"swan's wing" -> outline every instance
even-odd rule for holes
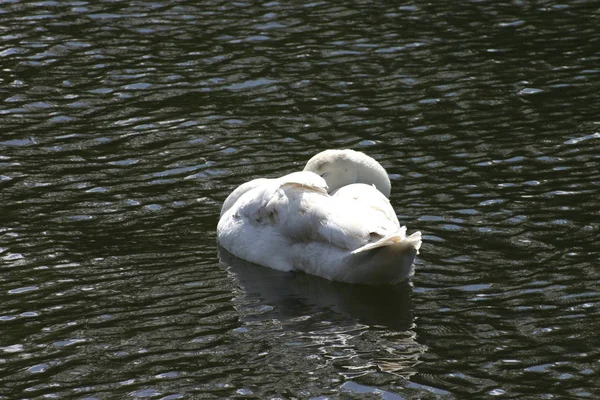
[[[297,240],[309,240],[326,242],[341,249],[353,250],[370,243],[375,242],[383,237],[397,232],[400,228],[396,215],[387,198],[380,192],[372,186],[361,184],[355,184],[339,190],[334,196],[324,195],[318,195],[308,192],[301,193],[284,189],[288,199],[287,218],[284,228],[287,235]]]
[[[272,180],[270,179],[262,178],[258,178],[245,183],[236,188],[226,199],[223,204],[220,215],[222,217],[229,209],[233,207],[236,202],[246,193],[258,187],[262,186]]]
[[[311,172],[296,172],[277,179],[264,180],[259,184],[254,186],[239,198],[234,218],[246,218],[251,224],[260,225],[270,225],[285,232],[289,213],[298,212],[294,208],[290,209],[290,199],[292,203],[305,193],[311,193],[322,196],[327,196],[327,185],[321,177]]]
[[[319,229],[319,233],[323,239],[339,247],[351,250],[354,250],[369,243],[374,243],[382,238],[398,231],[399,225],[395,213],[391,219],[386,211],[381,209],[381,204],[376,202],[372,204],[365,201],[365,197],[360,201],[342,196],[334,196],[329,199],[332,206],[330,212],[323,222]]]
[[[397,219],[392,209],[393,219],[389,215],[391,208],[387,199],[375,189],[365,185],[369,194],[360,196],[356,199],[351,196],[342,194],[334,196],[327,195],[327,186],[322,178],[311,172],[297,172],[278,179],[268,180],[247,192],[237,202],[234,218],[245,218],[251,225],[273,228],[291,244],[313,241],[324,242],[342,249],[353,250],[382,238],[397,231],[399,227]],[[377,193],[370,193],[370,189]]]
[[[341,199],[345,199],[357,202],[366,207],[369,207],[373,212],[382,214],[378,218],[383,218],[392,222],[400,229],[400,225],[395,212],[388,198],[372,185],[358,183],[345,186],[334,192],[334,197]]]

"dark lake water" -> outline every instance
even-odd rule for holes
[[[600,394],[600,95],[600,7],[593,1],[350,2],[108,1],[7,1],[0,1],[0,399],[43,398],[283,398],[343,399],[506,398],[598,398]],[[240,261],[218,248],[215,230],[222,202],[237,185],[255,177],[274,177],[300,169],[311,156],[326,148],[352,148],[366,152],[383,163],[392,178],[392,202],[402,224],[423,232],[424,242],[411,282],[380,288],[338,284],[309,276],[284,274]]]

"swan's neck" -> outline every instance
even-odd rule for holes
[[[391,185],[389,177],[385,169],[375,160],[369,157],[357,165],[357,178],[355,183],[363,183],[375,185],[376,188],[388,198],[389,198],[391,190]]]
[[[377,161],[363,153],[351,150],[326,150],[313,157],[306,165],[305,170],[313,172],[323,177],[328,185],[330,193],[346,185],[357,183],[362,183],[375,186],[379,191],[389,198],[391,187],[390,181],[386,171]]]

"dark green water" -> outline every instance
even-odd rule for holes
[[[595,1],[549,2],[342,2],[40,1],[0,1],[0,398],[259,398],[378,398],[382,399],[465,398],[597,398],[600,394],[600,250],[600,9]],[[412,281],[386,289],[337,284],[304,275],[288,275],[244,263],[217,249],[215,230],[222,201],[238,184],[255,177],[272,177],[301,169],[308,158],[326,148],[352,148],[367,152],[385,166],[392,177],[392,202],[402,223],[425,236]]]

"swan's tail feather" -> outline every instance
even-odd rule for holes
[[[399,249],[407,249],[412,247],[418,253],[422,243],[421,232],[416,232],[407,237],[406,236],[406,227],[402,226],[399,230],[392,234],[386,236],[375,242],[367,244],[353,251],[352,254],[356,254],[382,247],[395,247]]]
[[[406,238],[406,241],[410,243],[415,249],[418,255],[422,242],[421,232],[417,231]]]
[[[402,227],[392,234],[386,236],[373,243],[365,245],[353,251],[351,257],[352,268],[347,268],[344,281],[356,283],[377,284],[391,284],[399,282],[411,276],[414,272],[414,261],[422,242],[421,236],[421,232],[416,232],[407,237],[406,234],[406,227]]]

